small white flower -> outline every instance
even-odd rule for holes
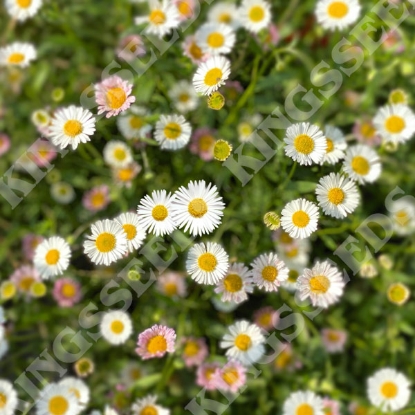
[[[385,368],[378,371],[368,379],[367,394],[371,403],[382,410],[382,412],[395,412],[405,407],[409,402],[411,394],[409,379],[401,373],[391,368]]]
[[[195,35],[196,42],[201,48],[203,52],[213,55],[230,53],[235,43],[236,37],[234,32],[230,26],[222,23],[212,23],[208,22],[200,26]]]
[[[105,313],[100,324],[100,331],[104,339],[110,343],[114,345],[119,345],[125,343],[131,335],[133,330],[132,323],[130,316],[125,312],[118,310]]]
[[[335,164],[345,156],[344,151],[347,147],[347,144],[344,136],[341,130],[335,127],[331,126],[325,126],[325,135],[327,143],[326,153],[325,153],[321,163]]]
[[[78,400],[75,394],[71,393],[66,386],[54,383],[52,383],[47,385],[40,395],[36,404],[37,415],[76,415],[80,413],[83,408],[79,405]]]
[[[317,126],[302,122],[291,126],[286,131],[286,136],[283,141],[286,143],[285,150],[285,154],[301,165],[310,165],[314,163],[321,163],[327,150],[327,141],[322,131]]]
[[[122,135],[128,140],[133,139],[138,139],[146,136],[152,129],[151,125],[146,122],[145,118],[147,115],[147,111],[145,108],[137,106],[130,106],[128,113],[121,113],[117,118],[117,126]]]
[[[273,253],[263,254],[259,256],[252,262],[251,266],[253,270],[253,279],[255,283],[260,289],[264,289],[266,291],[277,291],[282,282],[287,280],[289,271],[284,262],[279,259],[277,255]]]
[[[73,377],[66,377],[60,381],[58,385],[66,387],[68,391],[74,395],[78,401],[80,406],[85,407],[89,403],[90,397],[90,392],[88,387],[85,382],[77,378]]]
[[[169,96],[171,100],[173,105],[179,112],[184,113],[195,110],[198,105],[198,97],[191,83],[185,80],[181,80],[174,84],[174,85],[169,92]]]
[[[309,391],[298,391],[290,394],[290,395],[285,401],[283,405],[283,415],[324,415],[323,400],[313,392]]]
[[[75,198],[76,196],[75,192],[73,188],[69,183],[63,182],[56,182],[51,184],[51,186],[50,190],[52,198],[57,202],[61,204],[68,204],[72,202]]]
[[[304,271],[304,266],[302,266],[298,264],[292,264],[288,266],[289,270],[288,274],[288,278],[282,283],[282,287],[286,289],[287,291],[291,292],[295,292],[297,289],[297,281],[299,277]]]
[[[188,274],[192,276],[190,277],[200,284],[214,285],[215,284],[224,277],[229,267],[228,256],[222,246],[216,243],[209,242],[205,243],[195,244],[189,251],[186,263],[186,267]]]
[[[200,64],[193,78],[193,85],[196,91],[201,93],[204,95],[209,95],[218,90],[220,86],[222,86],[228,78],[230,74],[230,64],[229,60],[222,56],[215,55]]]
[[[124,168],[130,164],[133,160],[133,158],[130,147],[121,141],[115,140],[110,140],[105,146],[103,150],[103,154],[104,160],[110,167],[119,169]]]
[[[389,216],[392,220],[394,232],[398,235],[409,235],[415,232],[415,203],[409,201],[404,198],[393,201],[388,208],[390,212]]]
[[[143,243],[146,236],[146,232],[141,225],[138,215],[136,213],[128,212],[120,215],[115,219],[123,228],[126,235],[128,251],[133,252],[139,248]]]
[[[39,9],[42,5],[42,0],[6,0],[5,5],[7,11],[11,17],[19,21],[24,21],[33,16],[37,13]]]
[[[18,397],[17,393],[10,382],[6,380],[0,380],[0,415],[12,415],[14,414],[18,404]],[[1,344],[1,339],[0,342]]]
[[[170,415],[170,410],[156,404],[157,397],[153,395],[149,395],[141,399],[136,400],[131,409],[133,414],[142,415]]]
[[[35,249],[33,262],[36,269],[41,274],[42,278],[47,279],[52,276],[60,275],[68,268],[71,256],[71,251],[69,246],[63,238],[55,236],[44,240]]]
[[[230,26],[235,30],[240,26],[239,16],[239,12],[237,7],[235,4],[223,2],[215,2],[209,9],[207,17],[208,21],[210,22],[226,24]]]
[[[350,179],[356,181],[360,184],[364,184],[366,182],[371,183],[377,180],[381,173],[381,165],[379,157],[376,151],[367,145],[358,144],[351,147],[347,150],[343,166],[344,171],[349,175]]]
[[[331,174],[321,178],[316,188],[316,196],[320,206],[324,213],[335,218],[342,219],[354,211],[359,204],[359,193],[356,184],[352,181],[337,173],[329,173]]]
[[[0,49],[0,66],[16,66],[24,68],[28,66],[32,60],[36,59],[37,55],[36,51],[33,45],[29,43],[15,42],[11,44]]]
[[[257,33],[268,26],[271,21],[271,7],[269,3],[263,0],[243,0],[239,10],[239,18],[242,25],[245,29],[253,33]]]
[[[251,324],[245,320],[241,320],[228,327],[228,332],[223,337],[219,347],[228,349],[226,355],[229,359],[233,359],[238,361],[244,365],[250,365],[261,359],[265,352],[264,342],[265,344],[265,338],[261,332],[261,330],[256,324]]]
[[[172,150],[177,150],[187,145],[190,139],[191,133],[191,126],[182,115],[161,115],[160,120],[156,123],[154,135],[155,140],[159,143],[161,149]]]
[[[301,239],[309,237],[317,228],[319,216],[318,208],[315,204],[304,199],[300,198],[286,204],[281,213],[281,226],[291,237]]]
[[[360,15],[361,7],[358,0],[319,0],[317,3],[315,12],[318,23],[322,25],[323,28],[331,30],[342,29],[356,22]]]

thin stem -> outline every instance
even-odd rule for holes
[[[278,190],[280,191],[284,189],[289,182],[293,176],[297,167],[298,162],[296,161],[295,161],[291,168],[291,169],[287,177],[283,183],[279,186]]]

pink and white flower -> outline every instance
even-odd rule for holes
[[[56,280],[54,286],[52,294],[54,298],[60,307],[71,307],[80,301],[82,297],[81,290],[81,286],[79,282],[71,278],[65,277]]]
[[[142,359],[146,360],[152,358],[161,358],[167,353],[171,353],[175,351],[175,346],[176,334],[174,329],[161,325],[154,325],[141,333],[139,333],[136,352]]]

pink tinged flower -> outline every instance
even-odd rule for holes
[[[405,49],[405,45],[402,37],[400,33],[396,30],[390,30],[382,35],[382,37],[380,41],[384,50],[392,52],[397,54],[402,53]]]
[[[10,139],[6,134],[0,133],[0,156],[6,153],[9,149],[11,145]]]
[[[15,285],[18,291],[26,295],[30,295],[30,290],[34,282],[42,281],[40,275],[34,267],[25,265],[15,270],[10,277],[10,281]]]
[[[325,415],[341,415],[340,410],[340,403],[327,397],[323,397],[323,410]]]
[[[276,25],[274,24],[270,24],[267,28],[263,36],[260,36],[256,35],[257,41],[261,44],[264,51],[268,51],[270,48],[270,46],[276,46],[278,43],[280,39],[280,33]]]
[[[195,0],[173,0],[173,3],[176,7],[179,14],[179,20],[182,21],[187,20],[193,18],[195,10],[196,5],[195,4]]]
[[[184,55],[191,59],[191,61],[195,64],[199,65],[201,63],[206,61],[210,56],[208,53],[204,53],[200,47],[196,42],[195,37],[194,35],[190,35],[185,38],[182,44],[183,51]]]
[[[145,55],[146,51],[142,37],[138,35],[129,35],[122,38],[119,43],[116,52],[118,58],[122,59],[128,62],[130,62],[137,58]]]
[[[65,277],[56,280],[54,286],[52,294],[54,298],[60,307],[71,307],[80,301],[82,297],[81,292],[81,285],[75,280],[71,278]]]
[[[122,79],[118,76],[114,75],[95,85],[95,92],[96,102],[98,105],[98,115],[107,111],[106,118],[116,116],[121,112],[127,110],[136,100],[134,96],[130,96],[132,91],[133,85],[127,81]]]
[[[358,141],[365,144],[373,147],[379,145],[382,141],[381,136],[377,133],[375,128],[371,120],[367,119],[363,119],[355,122],[352,132]]]
[[[106,185],[101,185],[93,188],[85,193],[84,193],[82,201],[83,206],[88,210],[92,212],[97,212],[105,209],[110,202],[109,193],[109,187]]]
[[[136,353],[144,360],[152,358],[161,358],[167,353],[171,353],[175,351],[175,345],[176,335],[175,330],[166,326],[158,325],[153,325],[152,327],[139,334],[137,344]]]
[[[277,355],[275,359],[273,364],[276,371],[286,371],[291,372],[301,368],[302,364],[295,354],[292,345],[289,343],[280,343],[277,349]]]
[[[276,328],[280,319],[279,314],[273,307],[269,306],[268,307],[264,307],[258,310],[254,314],[254,323],[261,328],[267,331],[270,331]]]
[[[216,370],[213,376],[213,380],[216,384],[218,389],[225,391],[229,391],[235,394],[246,382],[246,368],[238,362],[234,361],[230,361],[222,368]]]
[[[187,295],[187,289],[185,279],[185,277],[179,273],[171,271],[168,271],[163,274],[157,278],[157,288],[159,292],[169,297],[178,298],[176,297],[182,298]]]
[[[199,155],[200,158],[205,161],[209,161],[213,159],[213,154],[214,148],[216,141],[215,137],[216,131],[212,129],[205,127],[201,127],[203,128],[196,129],[191,138],[189,149],[193,154]]]
[[[22,249],[24,257],[29,261],[33,260],[34,252],[36,248],[44,239],[42,236],[40,236],[33,234],[28,234],[23,237],[22,244]]]
[[[46,139],[39,138],[29,149],[29,152],[31,159],[32,157],[37,166],[42,167],[47,166],[50,162],[56,158],[57,154],[57,150],[55,146]]]
[[[321,331],[323,345],[327,352],[330,353],[343,352],[347,338],[347,334],[345,331],[326,328]]]
[[[182,340],[183,348],[182,357],[187,367],[196,366],[200,366],[208,355],[208,348],[204,339],[203,338],[187,337]]]
[[[199,366],[196,373],[196,383],[198,386],[206,388],[206,390],[213,390],[217,389],[217,380],[214,375],[215,375],[216,370],[220,369],[220,365],[215,362],[211,363],[204,363]]]

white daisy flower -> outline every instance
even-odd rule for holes
[[[239,15],[239,11],[236,5],[231,3],[221,2],[217,2],[210,7],[208,12],[207,19],[209,22],[226,24],[230,26],[235,30],[240,26]]]
[[[71,393],[66,386],[54,383],[52,383],[47,385],[40,395],[36,403],[36,410],[37,415],[76,415],[80,413],[83,408],[79,405],[78,400],[74,393]]]
[[[235,43],[236,39],[235,33],[231,27],[222,23],[213,23],[209,22],[200,26],[195,35],[196,42],[201,48],[204,53],[208,53],[212,55],[225,54],[230,53]]]
[[[313,392],[309,391],[298,391],[290,394],[290,396],[284,401],[283,408],[283,415],[324,415],[323,399],[318,396]]]
[[[205,95],[209,95],[218,90],[220,86],[224,85],[230,74],[230,61],[224,57],[215,55],[216,56],[209,57],[206,61],[201,63],[193,77],[193,85],[196,91]]]
[[[36,59],[37,55],[36,51],[33,45],[29,43],[15,42],[11,44],[0,49],[0,66],[17,66],[23,68],[29,66],[30,62]]]
[[[415,131],[415,115],[407,105],[403,104],[397,104],[393,105],[387,105],[379,109],[373,120],[373,124],[378,134],[387,142],[398,144],[408,141],[413,135]]]
[[[115,168],[124,168],[130,164],[133,160],[132,152],[128,145],[121,141],[116,140],[112,140],[107,142],[103,150],[103,154],[104,160],[110,167]]]
[[[72,105],[70,106],[56,111],[51,121],[48,137],[50,138],[53,144],[63,149],[70,145],[74,151],[80,143],[85,143],[90,141],[90,137],[95,133],[95,125],[96,121],[93,114],[88,110]]]
[[[215,284],[224,277],[229,267],[228,255],[220,244],[210,242],[205,243],[195,244],[189,251],[186,263],[186,268],[188,273],[191,277],[193,279],[200,284],[214,285]]]
[[[57,202],[61,204],[68,204],[72,202],[75,198],[76,196],[75,192],[73,188],[69,183],[61,182],[56,182],[51,184],[50,192],[53,199]]]
[[[142,226],[141,226],[139,218],[137,214],[132,212],[129,212],[121,214],[115,220],[122,226],[127,238],[127,247],[129,252],[133,252],[138,249],[142,245],[144,240],[146,236],[146,233]]]
[[[69,392],[75,395],[76,399],[77,399],[80,406],[85,407],[89,403],[90,397],[90,391],[88,387],[85,382],[77,378],[73,377],[66,377],[60,381],[57,385],[66,387]]]
[[[381,166],[380,159],[376,151],[367,145],[359,144],[349,147],[346,153],[343,168],[352,180],[356,181],[360,184],[364,184],[366,182],[371,183],[377,180],[381,173]]]
[[[179,112],[184,113],[195,110],[198,105],[198,96],[195,91],[191,83],[185,80],[177,81],[168,93],[173,105]]]
[[[131,409],[133,414],[142,415],[170,415],[170,410],[156,404],[157,398],[155,395],[149,395],[141,399],[136,400]]]
[[[304,266],[298,265],[299,264],[288,265],[289,271],[287,280],[283,281],[281,285],[285,289],[290,292],[295,292],[297,289],[297,281],[299,277],[304,271]]]
[[[253,33],[257,33],[268,26],[271,20],[271,7],[269,3],[263,0],[243,0],[239,9],[239,18],[242,26],[247,30]]]
[[[94,223],[91,227],[91,235],[88,235],[83,245],[85,254],[87,255],[94,264],[99,265],[103,264],[107,266],[121,258],[122,258],[127,251],[127,241],[126,234],[122,226],[116,221],[105,219]]]
[[[361,7],[358,0],[319,0],[317,3],[315,12],[318,23],[322,25],[323,28],[331,30],[335,30],[337,29],[341,30],[357,21],[360,15]]]
[[[12,415],[14,414],[18,404],[18,397],[17,393],[10,382],[6,380],[0,380],[0,415]]]
[[[228,327],[228,332],[223,337],[219,347],[229,349],[225,352],[228,359],[234,359],[247,366],[259,361],[265,352],[264,342],[265,344],[265,338],[261,332],[260,327],[245,320],[241,320]]]
[[[176,6],[171,1],[167,0],[157,1],[159,0],[149,0],[150,13],[146,16],[135,17],[135,24],[139,25],[143,23],[148,23],[145,29],[145,33],[157,35],[160,38],[169,33],[175,28],[179,27],[180,23],[180,16]]]
[[[42,5],[42,0],[6,0],[5,7],[10,16],[14,19],[19,21],[23,21],[29,18],[34,16]]]
[[[182,115],[161,115],[160,120],[156,123],[154,135],[155,140],[159,143],[161,149],[173,150],[177,150],[187,145],[190,139],[191,133],[191,126]]]
[[[321,178],[316,188],[316,196],[320,206],[325,214],[338,219],[342,219],[354,211],[359,204],[359,198],[360,198],[357,186],[354,182],[337,173],[330,173],[330,174]]]
[[[41,275],[43,279],[47,279],[52,276],[60,275],[68,268],[71,256],[71,251],[67,242],[61,237],[55,236],[44,240],[35,248],[33,262],[34,266]]]
[[[345,156],[344,151],[347,147],[347,144],[344,135],[340,129],[332,126],[325,126],[325,135],[327,143],[326,153],[324,155],[321,164],[326,163],[331,164],[335,164]]]
[[[314,163],[320,163],[323,159],[327,149],[327,141],[322,131],[317,126],[302,122],[293,125],[287,128],[284,140],[286,144],[285,149],[285,154],[301,165],[310,165]]]
[[[312,269],[305,269],[303,273],[297,280],[297,289],[299,293],[299,297],[302,301],[309,297],[313,306],[327,308],[328,306],[337,302],[343,293],[345,283],[340,272],[336,267],[331,265],[327,260],[323,262],[317,262]]]
[[[410,382],[406,376],[392,368],[385,368],[378,371],[368,379],[367,386],[367,392],[370,402],[375,406],[381,409],[382,412],[394,412],[403,408],[408,404],[411,395]]]
[[[111,344],[115,345],[119,345],[125,343],[131,335],[133,330],[132,323],[130,316],[125,312],[118,310],[114,311],[110,311],[104,314],[100,324],[100,331],[104,339],[108,341]]]
[[[146,122],[145,118],[148,114],[146,109],[142,107],[136,106],[131,106],[128,112],[120,114],[117,118],[117,126],[122,135],[128,140],[133,139],[137,139],[145,137],[152,129],[151,125]]]
[[[393,201],[388,208],[390,212],[389,216],[391,219],[394,232],[398,235],[409,235],[415,232],[415,204],[408,201],[404,198]]]
[[[154,233],[157,236],[163,236],[167,234],[171,234],[176,229],[176,225],[172,218],[172,202],[174,198],[170,193],[167,194],[166,190],[161,190],[159,191],[153,191],[150,198],[149,194],[140,200],[137,210],[140,225],[148,232]]]
[[[225,205],[222,198],[218,193],[216,186],[209,183],[207,186],[205,180],[199,181],[191,181],[186,189],[183,185],[174,193],[174,200],[172,204],[172,213],[174,221],[178,228],[184,228],[185,233],[189,230],[193,236],[206,234],[210,233],[220,225]]]
[[[219,281],[214,291],[219,294],[222,293],[221,300],[225,302],[233,302],[238,304],[248,299],[247,293],[253,293],[253,287],[252,272],[242,263],[233,263],[229,268],[224,278]]]
[[[288,203],[287,203],[281,213],[281,226],[291,237],[301,239],[307,238],[317,229],[319,214],[317,206],[313,203],[302,198],[300,198]]]
[[[254,282],[260,289],[264,289],[266,291],[277,291],[282,282],[287,280],[289,271],[284,262],[280,260],[276,254],[272,253],[263,254],[254,259],[251,265],[253,272],[253,278]]]

